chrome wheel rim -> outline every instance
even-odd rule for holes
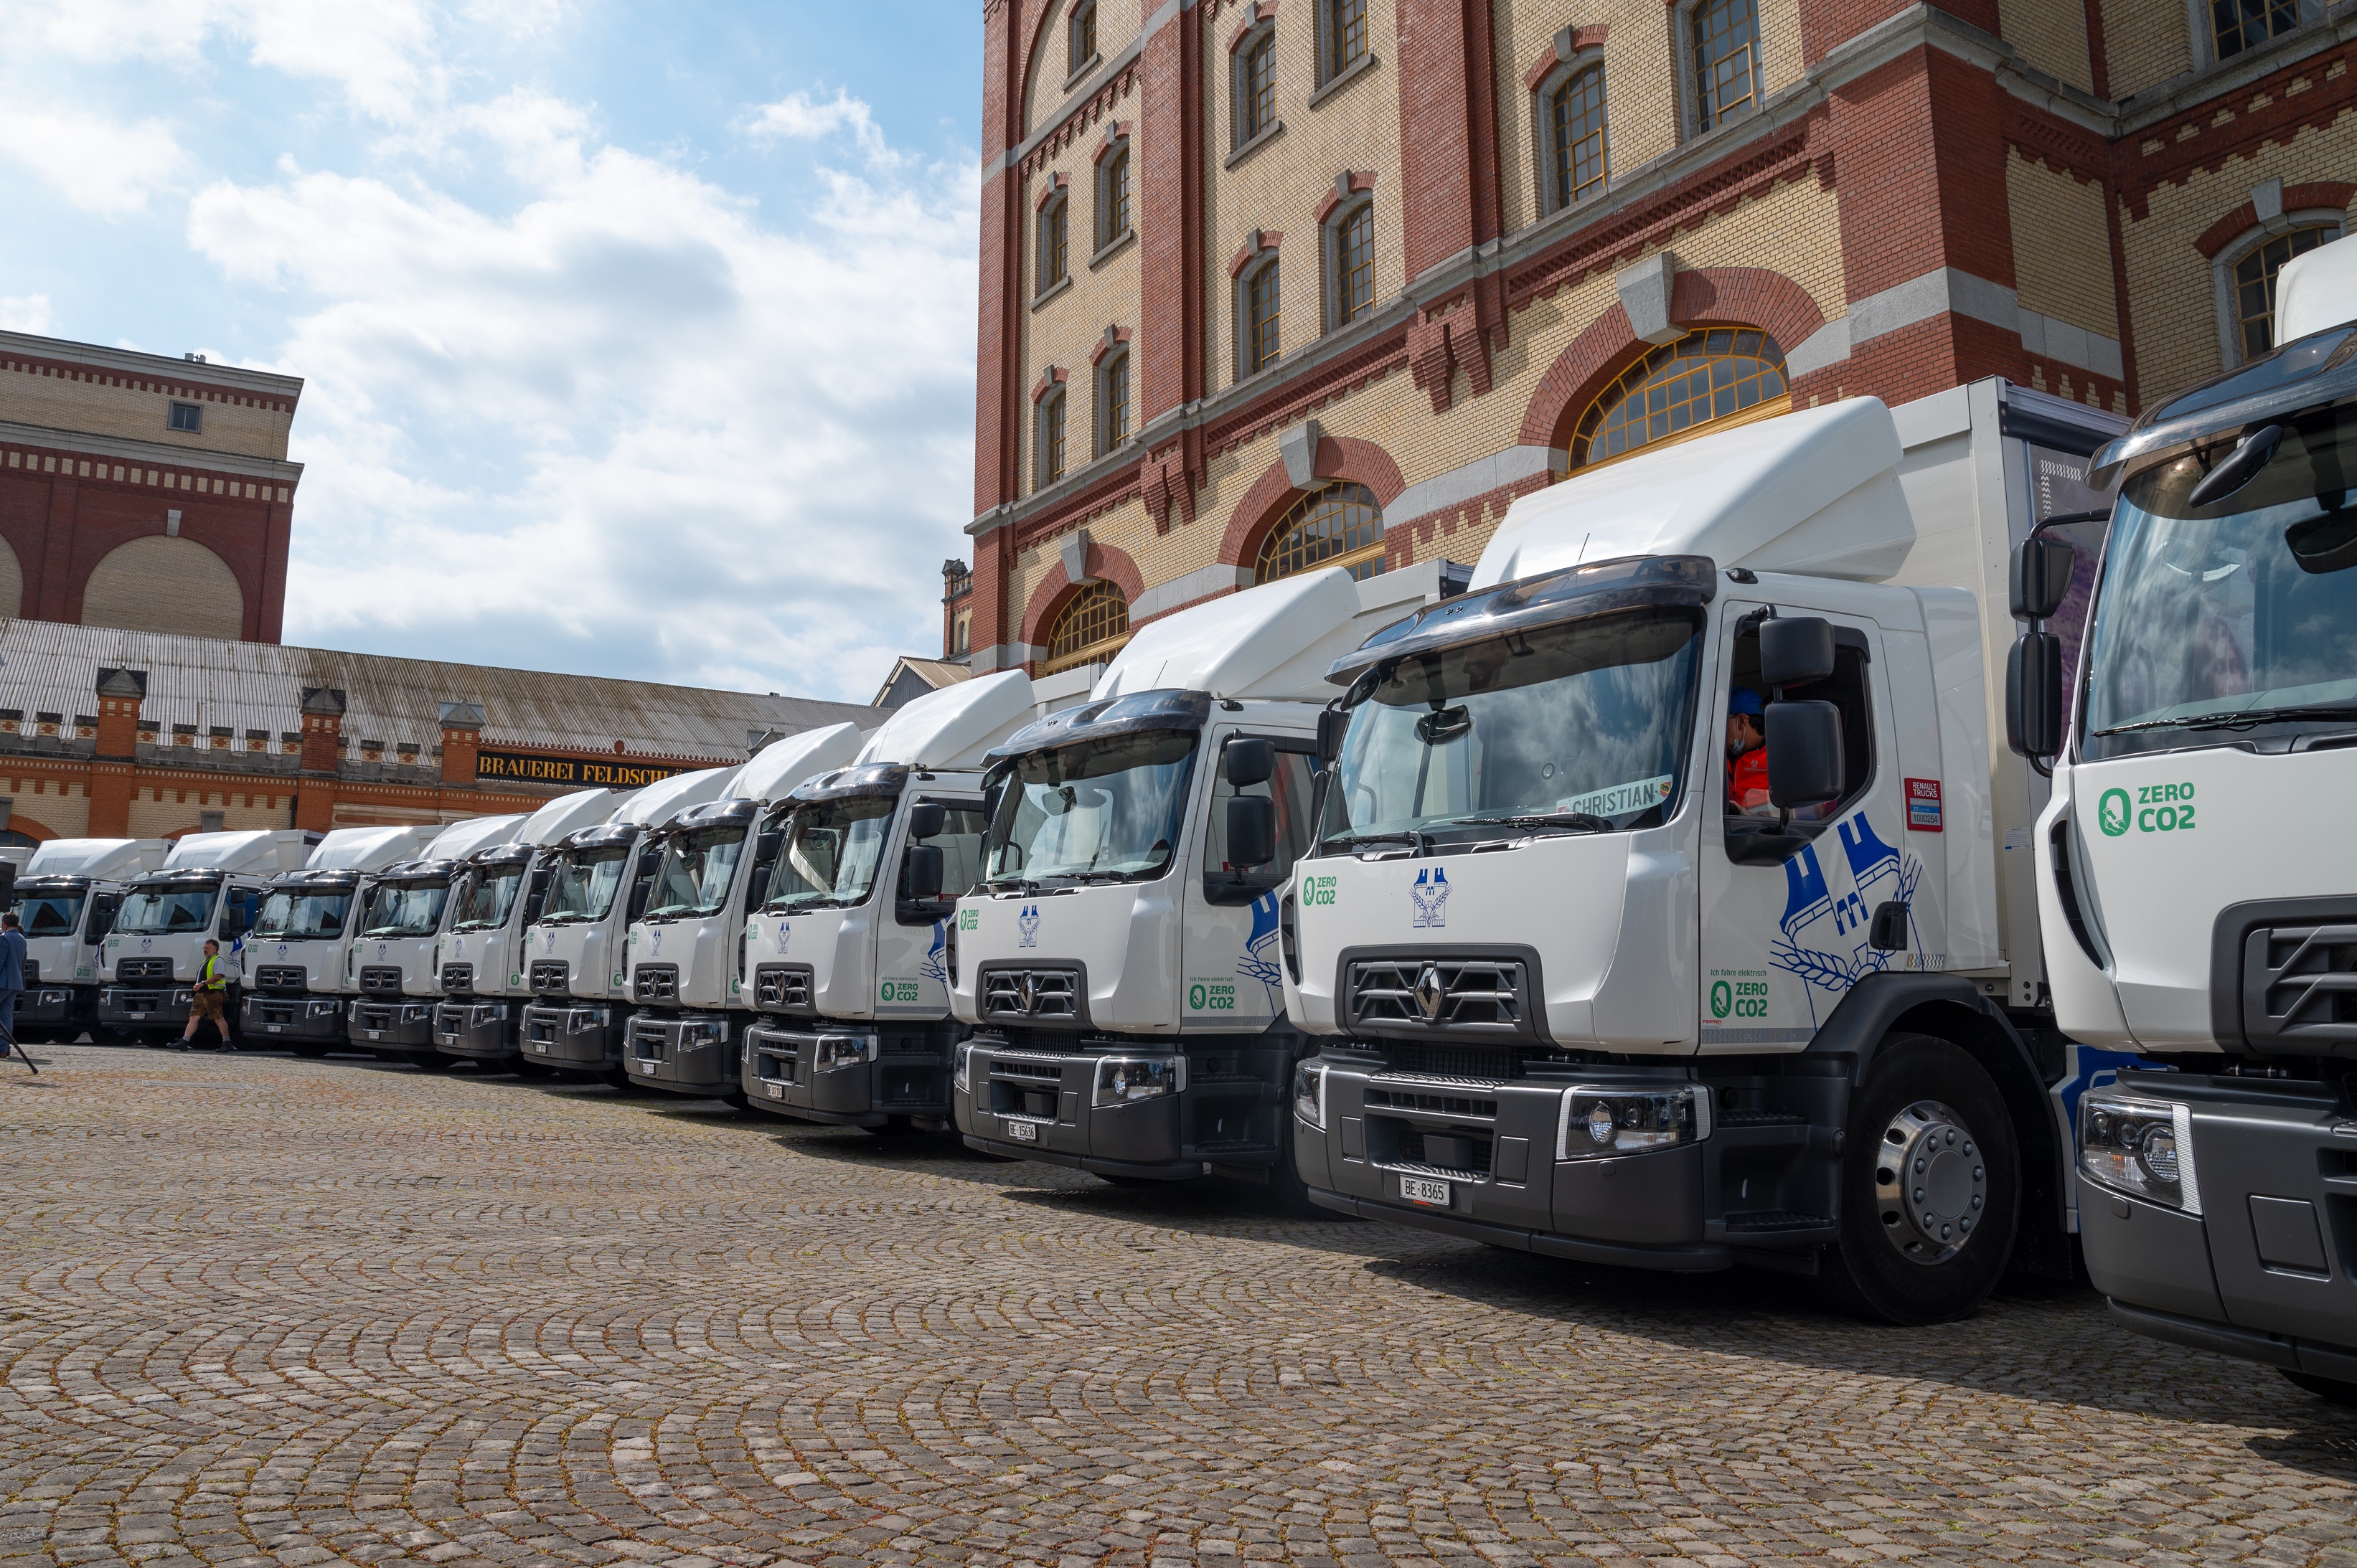
[[[1986,1152],[1963,1118],[1944,1103],[1921,1100],[1901,1109],[1887,1125],[1876,1151],[1875,1194],[1879,1227],[1891,1247],[1910,1262],[1929,1267],[1949,1262],[1985,1228],[1989,1197]]]

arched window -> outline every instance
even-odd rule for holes
[[[1127,639],[1129,629],[1128,607],[1117,588],[1102,578],[1086,586],[1062,607],[1050,627],[1043,674],[1109,660]]]
[[[2232,268],[2232,314],[2235,343],[2244,360],[2255,360],[2275,348],[2274,325],[2277,275],[2284,264],[2294,257],[2340,238],[2340,224],[2329,221],[2307,223],[2262,239],[2233,262]]]
[[[1096,24],[1097,9],[1095,0],[1078,0],[1071,14],[1068,34],[1068,74],[1075,74],[1093,61],[1098,54]]]
[[[1131,201],[1130,160],[1126,141],[1116,143],[1098,165],[1096,247],[1100,252],[1131,232]]]
[[[1043,295],[1070,276],[1069,195],[1060,190],[1051,196],[1042,207],[1038,220],[1036,294]]]
[[[1371,313],[1374,303],[1373,257],[1374,242],[1372,201],[1363,201],[1337,212],[1329,221],[1329,295],[1333,327],[1345,326]]]
[[[1239,335],[1240,379],[1252,375],[1274,364],[1280,355],[1280,282],[1278,260],[1273,255],[1244,277],[1242,284],[1242,317]]]
[[[1265,583],[1314,568],[1339,566],[1348,569],[1355,579],[1364,580],[1381,573],[1384,565],[1381,509],[1372,492],[1362,485],[1335,482],[1301,497],[1275,526],[1260,548],[1254,583]]]
[[[1760,93],[1757,0],[1699,0],[1690,16],[1695,80],[1696,131],[1706,131],[1756,108]]]
[[[1059,387],[1042,397],[1038,406],[1035,443],[1037,456],[1037,488],[1043,488],[1060,479],[1065,471],[1067,459],[1067,403],[1065,391]]]
[[[1544,111],[1550,146],[1550,210],[1558,210],[1603,189],[1609,175],[1604,67],[1598,62],[1573,71],[1555,82],[1545,94]]]
[[[1605,462],[1647,446],[1678,439],[1710,424],[1739,416],[1760,417],[1790,409],[1781,349],[1768,333],[1748,328],[1711,328],[1691,331],[1676,341],[1656,348],[1607,387],[1581,418],[1569,449],[1572,467]]]
[[[1232,145],[1239,148],[1275,127],[1275,38],[1274,25],[1266,25],[1246,38],[1236,51],[1233,80],[1234,118]]]
[[[1129,356],[1125,349],[1107,354],[1099,367],[1096,383],[1096,454],[1101,456],[1114,450],[1129,439],[1131,424]]]
[[[13,829],[0,830],[0,847],[27,848],[38,848],[39,841],[30,835]]]
[[[1365,0],[1322,0],[1320,11],[1322,67],[1319,77],[1320,83],[1335,80],[1367,55],[1368,49]]]

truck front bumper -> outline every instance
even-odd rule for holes
[[[94,1018],[96,1007],[96,987],[53,985],[35,985],[17,993],[13,1015],[19,1027],[53,1028],[85,1026]]]
[[[759,1022],[745,1032],[743,1089],[749,1103],[765,1111],[821,1123],[877,1127],[900,1117],[936,1130],[950,1124],[950,1056],[958,1028],[953,1021],[913,1026],[815,1020]]]
[[[956,1125],[969,1148],[1114,1176],[1176,1181],[1221,1173],[1263,1181],[1282,1154],[1284,1092],[1297,1048],[1297,1036],[1278,1029],[1262,1035],[1151,1039],[1092,1037],[1021,1043],[983,1033],[956,1047],[952,1098]]]
[[[356,999],[350,1005],[348,1036],[354,1045],[390,1050],[414,1050],[433,1047],[433,1003],[421,1000],[381,1000]]]
[[[308,1043],[342,1041],[346,1036],[346,1007],[342,998],[248,993],[243,1000],[241,1015],[242,1029],[251,1040],[279,1039]]]
[[[1557,1146],[1569,1082],[1519,1079],[1495,1081],[1432,1077],[1323,1058],[1310,1071],[1323,1071],[1323,1129],[1295,1113],[1295,1159],[1311,1200],[1326,1208],[1551,1256],[1676,1272],[1706,1272],[1731,1267],[1740,1246],[1790,1245],[1783,1235],[1706,1219],[1706,1180],[1718,1174],[1710,1140],[1639,1153],[1558,1160]],[[1684,1073],[1614,1070],[1610,1086],[1631,1091],[1684,1087]]]
[[[2186,1106],[2195,1212],[2116,1191],[2081,1170],[2077,1175],[2082,1247],[2089,1274],[2122,1325],[2155,1337],[2357,1384],[2357,1122],[2342,1114],[2337,1098],[2314,1082],[2122,1072],[2116,1086],[2138,1097]]]
[[[185,1024],[192,1004],[192,989],[183,985],[108,986],[100,988],[96,1016],[101,1026],[132,1031],[157,1031]]]
[[[630,1021],[624,1062],[632,1081],[643,1086],[701,1098],[730,1098],[743,1095],[739,1054],[744,1021],[723,1013],[670,1014],[640,1013]]]
[[[435,1047],[444,1055],[464,1059],[498,1060],[516,1056],[520,1016],[522,1005],[520,1000],[452,999],[435,1005],[432,1030]]]
[[[533,1058],[565,1071],[604,1073],[621,1066],[630,1015],[629,1008],[615,1003],[534,1003],[523,1008],[520,1050]]]

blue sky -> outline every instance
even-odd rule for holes
[[[868,0],[852,5],[388,0],[342,6],[305,0],[0,0],[0,195],[16,242],[0,247],[0,327],[283,371],[308,380],[289,455],[305,464],[287,601],[288,642],[865,700],[898,653],[938,650],[940,560],[963,552],[970,505],[980,4]]]

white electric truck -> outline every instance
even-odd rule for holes
[[[1097,682],[1087,702],[1050,714],[1014,735],[991,757],[983,790],[990,802],[981,883],[959,901],[947,962],[955,1015],[974,1029],[954,1061],[954,1119],[968,1146],[1083,1170],[1117,1183],[1231,1176],[1297,1198],[1287,1091],[1304,1038],[1286,1019],[1277,951],[1278,887],[1308,836],[1325,670],[1382,626],[1437,594],[1440,562],[1357,582],[1339,567],[1301,575],[1184,610],[1140,628]]]
[[[798,1119],[889,1133],[949,1126],[952,1052],[963,1029],[950,1015],[945,959],[952,900],[977,880],[983,828],[979,765],[987,749],[1033,716],[1035,694],[1027,674],[1015,671],[986,674],[926,693],[899,707],[857,753],[800,785],[759,822],[756,839],[766,847],[782,840],[764,897],[750,897],[744,966],[750,975],[749,1007],[759,1016],[745,1035],[741,1090],[752,1105]]]
[[[249,1042],[286,1046],[300,1056],[318,1057],[345,1041],[350,983],[349,960],[353,941],[362,924],[374,874],[415,857],[440,831],[436,825],[361,827],[332,830],[313,848],[303,869],[281,874],[271,881],[243,954],[246,983],[240,1016],[241,1027]]]
[[[302,866],[320,835],[290,829],[188,833],[176,843],[159,868],[131,880],[103,945],[96,1019],[102,1031],[117,1038],[144,1038],[153,1042],[177,1036],[185,1028],[207,939],[218,942],[221,961],[235,982],[243,938],[253,928],[272,876]]]
[[[526,819],[522,813],[467,819],[443,828],[417,859],[390,865],[377,876],[361,927],[347,958],[354,987],[347,1034],[352,1045],[425,1069],[439,1069],[451,1061],[436,1048],[432,1034],[433,1009],[442,992],[436,961],[437,942],[447,922],[451,886],[465,859],[479,850],[510,841]]]
[[[2153,1337],[2260,1361],[2334,1402],[2357,1405],[2357,848],[2329,826],[2357,799],[2357,240],[2345,239],[2295,259],[2277,278],[2279,349],[2153,408],[2098,458],[2097,477],[2123,483],[2095,578],[2086,656],[2068,680],[2046,619],[2093,563],[2040,537],[2018,553],[2015,608],[2035,628],[2018,643],[2012,695],[2017,745],[2052,767],[2053,796],[2034,837],[2049,974],[2059,1026],[2077,1040],[2148,1058],[2079,1101],[2080,1232],[2088,1273],[2122,1324]]]
[[[2039,781],[1998,744],[2003,683],[1989,661],[2011,641],[2002,586],[2009,549],[2063,497],[2040,452],[2083,484],[2083,457],[2121,425],[2095,411],[1991,380],[1891,410],[1867,397],[1807,409],[1620,460],[1515,501],[1484,552],[1467,594],[1424,609],[1335,664],[1319,818],[1279,911],[1287,1008],[1322,1047],[1296,1075],[1291,1109],[1301,1176],[1324,1207],[1562,1258],[1698,1273],[1741,1263],[1816,1276],[1850,1308],[1906,1324],[1968,1313],[2007,1269],[2070,1275],[2069,1105],[2091,1070],[2051,1027],[2028,844]]]
[[[96,1024],[101,949],[130,879],[159,868],[172,844],[161,839],[55,839],[39,843],[14,883],[10,907],[16,910],[27,943],[24,989],[13,1013],[19,1039],[72,1041]]]
[[[640,789],[603,824],[577,830],[557,841],[551,860],[551,880],[541,911],[526,933],[526,982],[533,999],[523,1010],[522,1051],[568,1077],[601,1078],[619,1085],[628,1082],[623,1056],[630,1011],[624,954],[627,931],[648,895],[662,847],[648,834],[680,812],[716,799],[739,770],[715,768],[675,775]]]
[[[553,1070],[538,1054],[522,1051],[522,1015],[531,991],[523,970],[527,931],[539,918],[558,854],[557,843],[570,833],[604,823],[629,800],[629,794],[597,788],[559,797],[530,814],[509,841],[473,852],[462,864],[435,961],[444,998],[433,1011],[435,1047],[446,1057],[511,1067],[522,1076],[542,1076]]]
[[[680,812],[657,831],[661,854],[626,939],[627,972],[634,1012],[628,1027],[624,1064],[630,1079],[645,1087],[743,1106],[740,1053],[750,1008],[745,994],[748,912],[763,899],[781,839],[766,809],[813,772],[839,766],[857,753],[860,738],[856,725],[842,724],[772,742],[731,781],[721,798]]]

